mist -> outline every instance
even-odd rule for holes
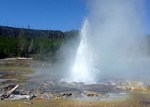
[[[87,39],[91,49],[87,50],[92,50],[93,58],[91,64],[97,72],[91,70],[89,74],[88,71],[82,71],[83,69],[77,73],[72,74],[70,73],[72,69],[76,59],[75,57],[77,52],[73,51],[74,57],[68,59],[71,61],[68,63],[72,64],[68,70],[68,74],[70,74],[65,78],[72,78],[77,77],[84,78],[83,82],[86,82],[86,77],[88,82],[89,78],[92,78],[92,83],[93,81],[97,82],[101,82],[104,79],[114,79],[133,80],[140,81],[149,82],[148,75],[150,74],[148,69],[150,68],[149,65],[150,62],[149,51],[148,43],[146,33],[146,29],[144,21],[145,15],[145,10],[144,6],[145,0],[139,0],[141,1],[133,0],[110,0],[95,0],[89,1],[91,0],[87,1],[87,5],[89,10],[89,14],[86,18],[87,21],[88,19],[88,28],[86,32]],[[78,70],[79,69],[81,69],[77,67],[83,67],[81,63],[82,62],[84,62],[82,60],[78,61],[78,62],[80,66],[75,65]],[[86,62],[91,63],[89,62],[90,58],[87,58]],[[74,79],[72,81],[74,80],[81,81],[81,83],[83,79],[77,80],[78,79]],[[69,48],[67,52],[71,52]],[[81,31],[82,33],[83,28],[82,26]],[[90,68],[88,66],[87,64],[87,68],[90,69]],[[86,73],[82,74],[83,72],[88,72]],[[82,38],[80,38],[81,40],[80,41],[82,42]],[[86,55],[82,55],[83,57]],[[80,35],[81,37],[81,32]],[[82,77],[80,76],[83,75]]]
[[[96,66],[99,71],[99,73],[96,77],[97,82],[102,80],[100,79],[109,79],[113,78],[118,79],[124,79],[144,81],[149,81],[148,76],[146,76],[150,74],[148,69],[150,68],[149,65],[150,60],[149,57],[147,40],[146,35],[146,28],[144,24],[144,20],[145,16],[144,7],[145,0],[93,0],[88,2],[89,10],[90,10],[89,15],[88,17],[91,29],[89,36],[88,36],[92,43],[93,49],[95,50],[96,62]]]
[[[59,60],[51,65],[53,67],[44,68],[49,73],[46,73],[46,78],[43,76],[46,79],[51,78],[51,74],[49,71],[54,72],[58,75],[52,77],[58,79],[56,80],[63,81],[74,82],[95,83],[99,83],[105,80],[117,79],[122,80],[127,80],[142,81],[147,83],[150,82],[149,77],[150,72],[149,71],[150,67],[149,65],[150,61],[149,50],[148,42],[146,32],[146,26],[144,20],[146,15],[144,6],[145,0],[90,0],[86,1],[89,12],[88,16],[85,16],[85,20],[83,21],[79,35],[75,35],[81,39],[71,39],[64,43],[58,51],[56,56]]]

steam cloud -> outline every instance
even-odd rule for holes
[[[149,64],[150,64],[149,50],[146,33],[144,22],[145,15],[144,10],[145,12],[144,6],[145,0],[87,0],[89,10],[89,14],[86,19],[88,20],[88,24],[87,24],[90,29],[86,29],[89,31],[81,30],[87,33],[87,39],[90,43],[90,47],[92,51],[92,56],[94,56],[92,60],[93,64],[89,64],[89,62],[87,62],[90,66],[92,65],[97,72],[89,71],[91,72],[84,76],[87,76],[89,77],[83,77],[83,81],[86,82],[86,78],[90,83],[90,76],[92,76],[92,82],[100,82],[104,79],[116,79],[135,80],[147,82],[150,82],[149,76],[150,74],[149,70],[150,68]],[[72,76],[72,70],[74,66],[74,62],[76,62],[76,54],[78,50],[79,42],[72,40],[67,43],[63,46],[61,48],[58,52],[57,56],[64,59],[54,64],[53,71],[55,71],[60,75],[56,77],[63,80],[67,80],[72,81],[77,79],[72,77],[77,77],[78,83],[81,77],[82,78],[80,74],[84,75],[87,71],[83,71],[84,73],[76,73]],[[51,70],[52,70],[52,68],[48,68]],[[74,80],[70,80],[70,78],[73,79]],[[85,53],[87,52],[82,52]],[[89,55],[84,55],[87,56]],[[81,68],[76,68],[79,69]]]
[[[150,68],[148,63],[150,63],[150,61],[148,55],[148,47],[146,38],[145,34],[144,15],[145,15],[144,10],[144,5],[145,1],[143,0],[93,0],[88,2],[88,5],[90,10],[89,21],[91,29],[89,37],[92,43],[93,49],[95,50],[95,54],[97,58],[95,59],[97,68],[99,71],[99,75],[96,77],[97,81],[101,81],[100,80],[105,78],[109,79],[110,78],[125,79],[144,80],[148,81],[148,77],[149,73],[148,69]]]
[[[89,23],[88,26],[90,26],[90,30],[88,29],[87,39],[89,40],[92,49],[90,49],[94,55],[94,65],[95,69],[99,72],[94,72],[92,71],[88,74],[92,74],[92,79],[94,77],[95,82],[99,82],[104,79],[121,79],[136,80],[140,81],[149,82],[149,78],[148,75],[150,74],[148,70],[150,67],[149,68],[150,59],[148,50],[147,37],[145,31],[146,33],[144,22],[145,15],[144,10],[145,12],[144,6],[145,0],[88,0],[88,5],[90,12],[89,11],[89,16],[87,18]],[[76,73],[75,77],[80,75],[80,73]],[[73,59],[70,63],[74,64],[73,63],[75,59],[71,58]],[[91,78],[89,77],[85,77],[84,80],[85,82],[85,78]],[[68,79],[69,77],[71,75],[68,75]],[[71,70],[67,72],[71,72]]]

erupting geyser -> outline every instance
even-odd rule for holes
[[[149,75],[149,65],[150,61],[149,54],[149,48],[147,42],[147,37],[146,37],[144,20],[145,19],[144,12],[144,6],[145,0],[90,0],[89,3],[90,10],[88,20],[86,19],[80,32],[80,43],[77,50],[75,60],[71,62],[73,62],[73,66],[71,70],[71,77],[69,74],[69,78],[71,78],[71,81],[88,83],[92,83],[99,82],[103,79],[113,79],[111,78],[119,79],[145,81],[149,80],[147,75]],[[141,78],[137,78],[138,75]]]
[[[75,61],[71,72],[71,80],[77,82],[91,83],[95,82],[94,77],[96,69],[94,67],[94,60],[93,51],[89,40],[88,39],[88,33],[89,35],[88,31],[90,31],[90,28],[88,20],[86,19],[84,22],[83,26],[80,33],[80,42],[79,46],[77,50]]]

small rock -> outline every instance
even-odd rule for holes
[[[98,93],[97,93],[93,91],[83,91],[83,94],[87,96],[88,97],[101,97],[103,95]]]
[[[72,95],[72,93],[62,93],[61,96],[67,96],[68,97]]]
[[[10,94],[10,98],[9,96],[10,100],[19,100],[26,99],[30,100],[36,96],[32,95],[16,95],[12,94],[11,96]]]
[[[24,103],[27,104],[34,104],[29,100],[25,100]]]
[[[51,97],[49,93],[43,93],[42,95],[41,93],[41,98],[44,99],[51,99]]]

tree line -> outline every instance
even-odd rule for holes
[[[18,36],[14,36],[0,35],[0,58],[3,59],[1,58],[18,57],[29,57],[38,58],[42,58],[46,56],[53,56],[55,55],[57,51],[64,42],[70,38],[67,38],[71,35],[75,34],[76,31],[65,32],[64,35],[68,35],[65,37],[66,36],[60,38],[56,37],[57,38],[50,38],[47,36],[48,37],[36,36],[27,35],[24,33],[24,29],[20,29]]]

